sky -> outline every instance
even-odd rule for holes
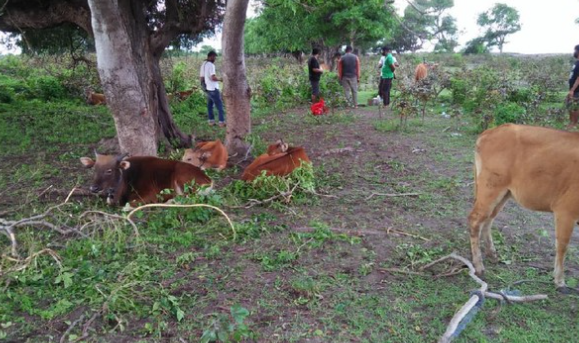
[[[575,45],[579,44],[579,25],[575,23],[575,19],[579,17],[579,0],[505,0],[499,1],[517,9],[520,15],[520,21],[522,25],[521,31],[507,37],[507,42],[503,47],[504,52],[531,54],[554,53],[572,53]],[[454,6],[449,12],[457,21],[457,25],[460,31],[459,40],[461,47],[468,41],[482,34],[476,22],[479,14],[493,7],[497,0],[454,0]],[[200,44],[212,45],[216,50],[221,48],[221,34],[217,33],[216,37],[209,38]],[[408,4],[406,0],[395,0],[395,4],[401,14]],[[255,16],[255,11],[251,4],[248,10],[248,16]],[[251,0],[252,4],[256,0]]]
[[[507,42],[504,47],[504,52],[531,54],[554,53],[572,53],[573,47],[579,43],[579,25],[575,23],[575,19],[579,17],[579,0],[504,0],[500,2],[515,8],[519,11],[522,27],[521,31],[507,37]],[[494,0],[454,0],[454,6],[449,12],[457,21],[457,25],[460,31],[459,38],[460,48],[468,41],[480,35],[480,30],[476,22],[479,14],[491,8],[498,1]],[[197,50],[203,45],[209,45],[216,49],[221,49],[221,33],[219,32],[213,37],[206,39],[197,46]],[[255,10],[256,0],[251,0],[247,13],[248,17],[255,17]],[[395,0],[395,4],[401,14],[407,5],[407,0]],[[7,53],[6,49],[0,47],[0,52]]]

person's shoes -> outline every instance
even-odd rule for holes
[[[209,120],[208,123],[209,126],[214,126],[215,125],[215,121],[211,120]]]
[[[225,127],[226,125],[226,123],[224,122],[219,122],[218,126],[219,124],[219,127]]]

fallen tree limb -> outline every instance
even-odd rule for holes
[[[474,267],[470,261],[463,257],[458,255],[453,252],[449,255],[443,257],[428,264],[421,268],[421,272],[430,268],[436,264],[449,259],[454,259],[459,261],[468,267],[470,277],[480,285],[478,291],[473,293],[468,301],[455,314],[448,325],[445,332],[438,342],[441,343],[447,343],[457,336],[459,332],[458,330],[461,323],[466,316],[477,307],[481,307],[485,298],[490,298],[500,300],[505,300],[509,302],[525,302],[548,299],[547,295],[542,294],[527,296],[515,296],[502,293],[494,293],[488,291],[488,284],[477,276],[476,276]]]

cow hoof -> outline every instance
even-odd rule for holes
[[[579,290],[574,288],[572,288],[565,286],[560,286],[562,287],[557,287],[557,291],[565,295],[579,295]]]
[[[133,210],[135,208],[133,207],[128,203],[122,208],[122,210],[120,211],[125,212],[129,212]]]

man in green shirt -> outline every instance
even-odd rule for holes
[[[383,98],[383,103],[385,107],[389,106],[390,102],[390,93],[392,85],[392,81],[394,77],[395,66],[394,59],[391,53],[391,50],[389,46],[385,46],[383,49],[383,53],[386,57],[381,70],[381,77],[379,91],[379,95]]]

